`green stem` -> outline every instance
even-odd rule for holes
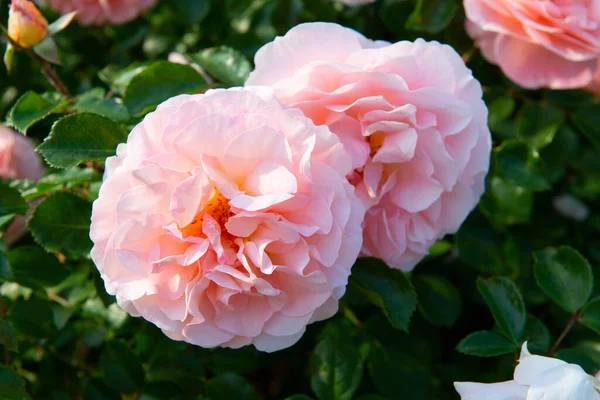
[[[38,56],[30,49],[23,48],[11,39],[6,28],[0,24],[0,31],[2,31],[4,37],[8,42],[11,45],[18,51],[23,51],[35,62],[39,65],[42,73],[56,90],[68,99],[70,100],[72,97],[66,86],[55,72],[50,63]]]
[[[36,62],[40,65],[41,72],[44,74],[54,88],[65,97],[70,100],[72,97],[69,91],[66,86],[55,72],[50,63],[42,59],[31,51],[27,51],[28,55]]]
[[[0,298],[0,317],[3,321],[7,319],[8,310],[8,306],[7,306],[2,298]],[[4,346],[4,365],[8,367],[10,364],[10,353],[7,346]]]
[[[552,347],[547,353],[546,355],[549,357],[553,356],[556,352],[559,346],[569,332],[582,315],[578,312],[576,312],[571,318],[560,335],[557,340]]]

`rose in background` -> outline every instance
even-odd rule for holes
[[[464,4],[467,17],[467,29],[471,37],[477,41],[485,58],[490,62],[498,65],[509,78],[521,86],[530,89],[546,88],[557,89],[581,88],[589,85],[598,66],[597,60],[600,55],[600,3],[596,0],[577,1],[529,0],[465,0]]]
[[[454,384],[462,400],[529,400],[536,399],[559,400],[569,399],[586,400],[600,400],[600,382],[595,378],[587,374],[579,365],[569,364],[564,361],[553,358],[533,355],[528,351],[527,343],[524,343],[522,349],[519,363],[514,372],[514,380],[505,382],[489,384],[462,382]]]
[[[36,181],[40,179],[45,171],[39,155],[34,150],[34,146],[31,140],[7,127],[0,126],[0,177],[4,179],[26,179]],[[16,216],[13,221],[4,234],[3,239],[9,244],[11,244],[20,238],[26,231],[24,216]]]
[[[46,4],[63,15],[74,11],[78,11],[76,18],[81,25],[119,25],[133,20],[150,9],[156,4],[158,0],[38,0],[39,3]]]
[[[273,88],[282,103],[301,110],[318,125],[326,125],[338,135],[352,159],[353,172],[350,177],[359,197],[368,209],[364,223],[364,241],[362,255],[381,258],[394,268],[410,270],[425,256],[436,240],[449,233],[454,233],[477,203],[484,190],[484,180],[489,166],[491,139],[487,124],[487,109],[482,99],[481,86],[452,47],[421,40],[393,44],[371,41],[354,31],[335,24],[315,23],[298,26],[258,51],[255,59],[256,69],[247,81],[247,85],[267,85]]]
[[[345,177],[351,170],[350,159],[336,136],[325,126],[317,127],[297,111],[286,111],[266,92],[263,98],[253,92],[241,90],[221,90],[193,96],[184,95],[170,99],[149,115],[131,133],[127,143],[118,147],[117,156],[108,159],[103,186],[93,208],[91,237],[95,245],[91,253],[110,294],[115,295],[120,306],[134,316],[142,316],[162,329],[169,337],[205,347],[223,346],[235,348],[250,344],[263,351],[274,351],[290,346],[301,337],[308,323],[331,317],[337,310],[338,299],[344,294],[349,274],[361,246],[361,221],[365,211]]]

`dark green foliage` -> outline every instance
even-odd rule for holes
[[[372,258],[366,258],[364,259],[359,259],[353,268],[353,273],[351,276],[351,284],[355,286],[372,304],[382,309],[394,327],[407,332],[411,316],[414,311],[416,304],[416,293],[411,283],[405,274],[391,269],[380,260]]]
[[[84,27],[74,23],[56,37],[63,65],[55,69],[74,97],[60,96],[24,53],[14,53],[12,75],[0,66],[0,121],[33,139],[49,168],[39,183],[10,179],[0,182],[0,230],[4,231],[16,215],[27,215],[28,233],[12,245],[0,242],[0,400],[46,399],[123,400],[282,400],[458,400],[452,385],[455,381],[495,382],[512,379],[515,361],[524,340],[535,355],[550,352],[595,374],[600,368],[600,229],[600,102],[584,91],[530,91],[514,86],[497,68],[486,62],[465,32],[461,0],[381,0],[355,8],[345,7],[335,0],[163,0],[143,17],[122,26]],[[253,69],[252,58],[261,46],[301,22],[332,21],[357,30],[371,38],[393,42],[421,38],[449,44],[461,54],[483,87],[494,148],[484,197],[457,233],[440,240],[411,274],[390,269],[381,261],[367,257],[356,262],[338,313],[329,320],[310,324],[304,336],[293,347],[268,355],[248,346],[240,349],[204,349],[167,338],[160,329],[140,318],[129,317],[108,292],[90,257],[89,228],[92,202],[97,198],[105,162],[146,114],[171,96],[242,85]],[[179,53],[191,66],[167,61],[171,52]],[[0,24],[6,26],[7,2],[0,1]],[[572,200],[557,208],[557,197],[568,195]],[[58,15],[44,8],[50,22]],[[554,346],[567,326],[568,334]]]

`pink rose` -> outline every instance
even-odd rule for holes
[[[483,54],[488,61],[499,66],[510,79],[525,88],[534,89],[545,87],[555,89],[581,88],[590,83],[597,66],[597,59],[600,54],[600,0],[463,0],[468,20],[467,29],[470,35],[478,42]]]
[[[318,125],[326,124],[340,139],[352,159],[353,172],[349,177],[362,201],[368,209],[364,223],[364,244],[361,255],[379,257],[395,268],[410,270],[427,254],[431,245],[445,234],[455,232],[478,201],[484,189],[484,179],[488,170],[491,145],[490,133],[487,127],[487,109],[482,100],[482,89],[458,54],[449,46],[421,40],[391,44],[371,41],[354,31],[335,24],[316,23],[299,25],[286,34],[260,49],[255,58],[256,67],[246,85],[269,85],[277,92],[279,102],[301,110]]]
[[[64,15],[73,11],[78,11],[76,18],[81,25],[119,25],[133,20],[154,6],[158,0],[43,0],[52,8]]]
[[[162,104],[131,132],[127,144],[119,145],[116,156],[107,160],[103,186],[93,208],[91,234],[94,245],[91,255],[99,270],[109,293],[115,295],[119,305],[133,316],[141,316],[157,325],[169,337],[204,347],[222,346],[235,348],[250,344],[263,351],[274,351],[290,346],[301,337],[307,324],[331,317],[336,312],[338,300],[344,293],[351,267],[357,257],[362,242],[360,224],[365,211],[344,176],[351,170],[349,159],[337,137],[325,127],[317,127],[299,111],[285,111],[265,88],[254,93],[244,89],[214,90],[202,95],[184,95],[173,98]]]
[[[35,181],[39,180],[42,176],[44,172],[44,168],[40,158],[34,150],[34,145],[29,139],[7,127],[0,126],[0,177],[4,179],[27,179]],[[11,224],[4,233],[3,239],[10,245],[20,238],[26,231],[25,220],[25,216],[16,216]]]

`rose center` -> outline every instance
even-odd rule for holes
[[[374,157],[378,150],[382,147],[384,139],[384,134],[378,131],[367,137],[366,140],[370,147],[370,157]]]
[[[225,225],[229,219],[234,214],[231,210],[228,200],[215,188],[213,194],[202,208],[200,213],[193,219],[191,223],[181,229],[183,237],[187,237],[192,236],[197,237],[201,237],[205,236],[202,227],[203,220],[205,215],[209,215],[220,225],[222,233],[226,232]]]
[[[228,200],[223,196],[215,189],[213,194],[210,199],[203,208],[204,214],[209,214],[221,226],[222,230],[230,217],[234,215],[234,214],[231,210]]]

